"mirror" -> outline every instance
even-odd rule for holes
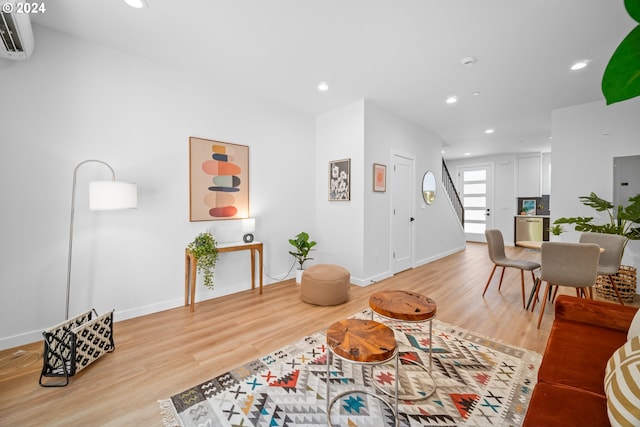
[[[434,175],[431,171],[427,171],[424,175],[422,185],[422,192],[423,198],[426,204],[430,205],[434,202],[436,194],[436,180]]]

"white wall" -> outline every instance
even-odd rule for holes
[[[388,226],[391,222],[391,195],[393,173],[387,169],[387,193],[373,193],[373,163],[382,163],[393,168],[393,152],[407,153],[415,158],[414,193],[412,199],[415,203],[414,241],[414,266],[422,265],[465,248],[465,241],[461,226],[442,187],[442,158],[441,153],[442,139],[434,133],[387,111],[368,101],[365,110],[366,131],[365,192],[367,199],[365,214],[365,243],[364,248],[367,276],[376,279],[391,275],[391,243]],[[428,171],[433,171],[437,184],[437,194],[433,205],[426,205],[422,196],[422,177]]]
[[[139,207],[135,210],[115,212],[90,212],[87,207],[87,188],[89,180],[110,178],[106,168],[90,163],[79,169],[70,309],[72,315],[93,307],[100,313],[116,309],[116,321],[183,305],[184,297],[184,248],[196,235],[212,226],[238,230],[237,222],[188,222],[188,137],[195,136],[246,145],[250,151],[250,212],[256,219],[256,238],[265,244],[265,284],[292,276],[288,239],[306,229],[318,243],[315,262],[332,262],[351,269],[354,283],[367,284],[389,275],[389,193],[372,194],[372,162],[390,163],[393,149],[416,155],[416,234],[415,265],[423,264],[464,248],[464,237],[441,190],[433,206],[424,206],[419,192],[423,172],[432,169],[440,182],[440,139],[432,133],[362,101],[315,118],[242,96],[214,78],[169,67],[35,26],[37,47],[30,61],[0,63],[0,91],[4,94],[0,114],[0,187],[3,200],[0,247],[0,350],[41,339],[41,331],[62,321],[64,315],[72,173],[78,162],[97,158],[114,166],[117,179],[138,183]],[[214,277],[215,291],[197,285],[197,301],[249,289],[248,252],[222,254]],[[328,202],[328,161],[351,157],[351,202]]]
[[[422,175],[428,170],[432,170],[440,183],[441,159],[440,154],[441,140],[433,133],[403,119],[397,117],[367,101],[360,101],[316,117],[316,230],[318,245],[315,262],[330,262],[345,266],[352,273],[352,282],[363,285],[391,276],[391,243],[390,226],[391,172],[387,171],[387,191],[383,193],[373,192],[373,163],[382,163],[392,168],[392,152],[396,151],[413,154],[416,158],[415,195],[416,210],[414,266],[420,265],[457,251],[464,249],[465,241],[461,229],[442,190],[433,205],[426,207],[421,196]],[[351,158],[352,181],[351,186],[351,202],[329,202],[327,197],[328,161]]]
[[[81,160],[96,158],[113,165],[118,179],[138,183],[139,209],[116,212],[88,212],[86,197],[88,181],[95,178],[110,179],[106,167],[86,165],[79,170],[70,313],[75,314],[94,306],[100,313],[115,308],[117,320],[183,305],[184,247],[200,232],[211,226],[211,222],[189,223],[188,216],[188,138],[193,135],[250,146],[250,213],[257,218],[256,238],[265,243],[265,271],[281,279],[292,265],[287,239],[314,225],[314,170],[308,166],[314,162],[314,118],[238,96],[216,84],[210,77],[187,73],[35,26],[37,46],[30,61],[5,63],[0,67],[0,90],[3,94],[0,116],[0,186],[2,197],[0,292],[0,349],[38,340],[41,330],[63,321],[64,314],[72,172]],[[215,276],[216,291],[212,292],[198,285],[198,300],[249,289],[248,252],[222,254]]]
[[[554,110],[552,114],[553,153],[553,164],[551,177],[552,199],[552,220],[558,217],[590,216],[596,218],[601,223],[609,222],[607,217],[580,203],[579,196],[589,195],[591,191],[611,202],[613,198],[613,157],[640,155],[640,97],[607,106],[601,101],[563,109]],[[623,257],[623,264],[640,268],[640,241],[630,241]],[[578,233],[573,231],[563,234],[563,241],[577,241]]]
[[[364,206],[363,181],[364,167],[364,101],[359,101],[336,110],[320,115],[316,119],[316,159],[315,176],[316,240],[319,244],[314,252],[315,263],[328,263],[340,265],[349,270],[354,284],[364,279],[362,242],[364,230],[362,217]],[[351,158],[351,201],[328,201],[328,193],[329,161]]]

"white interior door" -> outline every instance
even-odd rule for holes
[[[414,200],[415,194],[414,179],[414,159],[400,155],[394,155],[394,161],[392,181],[392,266],[394,274],[413,267],[413,248]]]
[[[492,182],[493,170],[493,165],[482,165],[470,167],[462,167],[458,169],[458,185],[464,209],[464,228],[466,240],[476,242],[486,242],[484,231],[493,227],[492,215],[493,199],[492,191],[493,186]]]

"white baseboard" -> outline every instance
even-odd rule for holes
[[[42,330],[38,330],[8,337],[0,338],[0,350],[4,350],[40,341],[43,339],[42,334]]]
[[[449,251],[442,253],[436,255],[436,256],[418,261],[416,263],[415,267],[419,267],[430,263],[445,257],[465,250],[466,246],[465,247],[464,245],[457,248],[454,248]]]
[[[351,277],[351,283],[363,287],[365,287],[379,281],[393,276],[393,274],[389,271],[370,277],[366,279],[362,279]]]
[[[180,298],[149,305],[121,311],[114,312],[114,322],[125,320],[150,314],[182,306],[184,303],[184,298]],[[0,338],[0,350],[4,350],[44,340],[43,339],[42,330],[31,331],[8,337]],[[117,345],[117,335],[115,338]]]
[[[114,315],[114,322],[121,321],[183,306],[184,302],[184,298],[177,298],[171,300],[115,312]],[[0,338],[0,350],[4,350],[40,341],[42,341],[42,330],[35,330],[12,336]],[[351,277],[351,283],[363,287],[393,276],[392,272],[388,271],[365,279]],[[439,255],[435,257],[418,262],[416,267],[429,263],[454,253],[464,250],[464,246]],[[270,284],[274,281],[266,279],[264,285]],[[198,297],[195,302],[199,302]],[[117,346],[117,337],[115,337],[116,341]]]

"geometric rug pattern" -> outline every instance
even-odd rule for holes
[[[323,332],[318,332],[279,350],[199,384],[160,403],[165,426],[197,427],[240,426],[282,427],[327,425],[326,402],[326,338]],[[432,368],[437,387],[431,395],[422,400],[399,400],[399,425],[407,427],[428,426],[518,426],[522,424],[536,379],[541,356],[537,353],[503,344],[458,327],[433,319],[433,351]],[[400,366],[399,395],[424,393],[431,381],[419,364],[429,367],[429,323],[401,323],[385,321],[394,330],[402,362]],[[364,390],[382,396],[381,390],[395,385],[395,368],[393,364],[374,367],[349,363],[334,356],[330,372],[331,396],[350,390]],[[366,393],[353,393],[344,396],[334,404],[331,415],[332,425],[355,427],[394,425],[393,414],[380,400]],[[370,312],[366,310],[353,317],[370,318]]]

